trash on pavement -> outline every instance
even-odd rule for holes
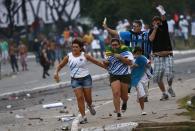
[[[16,113],[15,118],[19,119],[24,118],[24,116],[17,114]]]
[[[7,105],[6,108],[9,109],[13,106],[11,105]]]
[[[31,96],[28,92],[26,95],[27,97],[31,97]]]
[[[31,117],[27,119],[32,120],[38,120],[43,121],[43,118],[37,117]]]
[[[72,101],[72,99],[68,98],[69,99],[65,99],[68,101]]]
[[[43,108],[49,109],[49,108],[62,107],[63,105],[63,103],[61,102],[57,102],[59,103],[55,103],[47,104],[43,105]]]
[[[70,117],[63,117],[58,119],[63,122],[67,122],[72,120],[76,118],[74,117],[70,116],[72,117],[68,116]]]

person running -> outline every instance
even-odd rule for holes
[[[74,91],[75,95],[77,99],[78,107],[82,117],[81,116],[80,124],[84,124],[87,123],[87,118],[85,112],[85,103],[86,101],[89,110],[92,115],[94,115],[97,113],[96,112],[92,104],[92,80],[91,76],[87,67],[87,61],[89,61],[101,67],[105,68],[104,64],[102,62],[98,61],[91,56],[85,53],[83,47],[84,45],[82,41],[78,39],[74,39],[72,43],[72,52],[70,53],[66,56],[64,58],[57,67],[57,68],[54,75],[54,80],[55,78],[58,83],[59,79],[59,71],[68,63],[70,69],[71,79],[71,85]]]
[[[146,93],[145,94],[144,86],[149,80],[146,75],[145,70],[146,70],[149,63],[149,60],[144,56],[142,54],[143,51],[142,50],[140,47],[135,47],[134,51],[133,52],[135,60],[134,65],[132,67],[131,77],[131,81],[132,87],[135,87],[137,92],[137,99],[140,105],[141,109],[141,113],[142,115],[146,115],[147,114],[144,110],[144,101]]]
[[[48,73],[50,66],[51,63],[48,57],[48,47],[46,46],[48,46],[46,42],[42,44],[44,45],[43,46],[41,50],[40,57],[40,63],[43,68],[43,73],[42,78],[45,79],[46,79],[46,75],[49,76],[51,75]]]
[[[149,33],[149,38],[152,43],[153,57],[154,66],[154,70],[153,75],[154,73],[153,79],[154,77],[154,82],[157,82],[159,87],[162,92],[162,98],[159,100],[168,100],[169,97],[167,93],[166,92],[165,86],[163,80],[164,73],[167,77],[167,80],[169,88],[168,87],[168,91],[172,97],[175,97],[176,96],[174,91],[172,88],[172,84],[174,76],[173,71],[173,52],[171,43],[168,30],[168,27],[165,15],[166,12],[162,6],[158,6],[157,8],[161,15],[161,18],[158,16],[153,17],[152,22],[153,28]]]
[[[128,88],[130,80],[130,76],[131,72],[130,67],[132,65],[133,57],[132,53],[130,51],[126,50],[121,50],[122,45],[119,39],[115,38],[114,37],[111,41],[111,49],[109,54],[107,50],[106,53],[107,57],[106,60],[104,62],[105,65],[107,65],[107,69],[109,74],[110,74],[110,82],[112,90],[113,96],[113,102],[115,109],[116,114],[117,112],[117,119],[120,119],[121,117],[121,110],[124,112],[127,108],[128,94]],[[120,98],[123,101],[121,109],[120,109],[120,105],[121,101]]]
[[[0,46],[1,50],[2,60],[3,64],[6,64],[8,62],[8,58],[9,54],[8,55],[9,50],[8,52],[9,49],[9,46],[7,41],[2,39],[1,37],[0,40]]]
[[[142,27],[142,22],[139,20],[135,20],[133,23],[133,30],[127,31],[120,31],[114,30],[108,27],[106,23],[107,22],[103,22],[103,27],[111,34],[117,36],[128,46],[132,49],[134,49],[136,47],[141,47],[143,51],[143,55],[150,59],[151,49],[151,45],[148,39],[148,32],[141,31]],[[152,67],[151,67],[147,70],[146,70],[148,77],[152,77],[151,73],[152,69]],[[148,90],[149,86],[149,84],[148,82],[148,86],[144,86],[145,90]],[[148,93],[145,98],[146,103],[148,100]],[[128,92],[130,93],[131,85]]]

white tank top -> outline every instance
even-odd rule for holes
[[[74,57],[72,53],[69,53],[68,55],[69,59],[68,62],[71,74],[71,77],[76,78],[81,78],[86,76],[90,74],[89,73],[87,66],[86,68],[87,62],[87,60],[84,55],[84,52],[82,52],[80,56],[76,57]]]

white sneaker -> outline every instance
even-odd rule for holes
[[[85,124],[89,121],[87,121],[87,117],[85,116],[83,117],[81,117],[80,120],[80,124]]]
[[[141,115],[147,115],[147,114],[144,110],[143,112],[142,110]]]

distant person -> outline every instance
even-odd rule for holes
[[[15,43],[11,43],[9,47],[9,54],[11,66],[14,74],[15,73],[17,72],[15,71],[19,72],[18,62],[16,61],[18,61],[17,58],[17,51],[18,51],[14,44]]]
[[[85,112],[85,101],[87,104],[87,106],[91,114],[95,116],[96,112],[92,104],[92,80],[91,76],[87,67],[87,61],[89,61],[101,67],[105,68],[104,64],[98,61],[89,55],[87,54],[85,54],[83,47],[84,46],[82,41],[78,39],[76,39],[72,41],[72,52],[71,52],[66,56],[64,58],[57,67],[56,71],[55,72],[54,77],[58,83],[59,79],[59,71],[67,64],[69,65],[71,77],[71,85],[74,91],[77,100],[79,111],[81,114],[80,124],[84,124],[87,123],[87,118]]]
[[[188,27],[189,29],[189,24],[187,20],[187,18],[186,20],[182,14],[180,17],[179,25],[181,29],[182,37],[184,41],[185,46],[189,46],[189,35],[188,32],[189,34],[189,30]]]
[[[48,54],[48,47],[46,46],[48,46],[45,42],[42,46],[42,47],[40,55],[40,63],[43,68],[43,73],[42,78],[44,79],[47,77],[45,76],[50,76],[50,74],[48,73],[50,66],[51,62],[49,61]]]
[[[172,44],[173,47],[175,47],[175,28],[174,30],[175,25],[175,21],[173,19],[169,19],[171,20],[167,21],[169,34]]]
[[[172,97],[175,97],[175,93],[172,87],[173,77],[174,79],[173,68],[173,52],[171,43],[169,35],[167,22],[166,20],[164,8],[162,6],[158,6],[157,8],[161,15],[161,18],[157,16],[153,17],[152,22],[153,27],[149,33],[149,39],[152,43],[153,58],[154,66],[153,74],[154,82],[157,82],[159,87],[162,92],[162,96],[160,100],[168,100],[169,97],[167,93],[166,94],[166,89],[163,80],[164,75],[168,76],[167,77],[168,85],[169,86],[168,91]]]
[[[1,50],[2,60],[3,64],[6,64],[8,60],[8,54],[9,46],[7,41],[2,39],[0,39],[0,46]]]
[[[191,26],[191,33],[193,45],[195,45],[195,19],[192,19]]]
[[[27,71],[28,70],[27,65],[27,51],[28,53],[26,45],[22,43],[19,45],[19,52],[20,60],[22,68],[22,71]]]
[[[36,37],[34,40],[34,45],[33,46],[34,50],[33,48],[34,52],[36,61],[38,64],[40,60],[40,53],[41,47],[41,43]]]

